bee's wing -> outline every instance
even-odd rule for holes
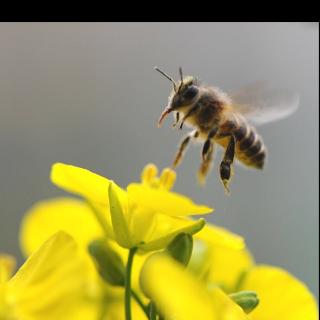
[[[248,86],[237,92],[230,94],[234,110],[242,114],[247,119],[255,125],[259,125],[270,122],[279,120],[288,116],[297,110],[299,103],[299,96],[298,94],[282,90],[267,89],[265,83],[257,83],[252,85]]]

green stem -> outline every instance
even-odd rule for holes
[[[125,319],[127,320],[131,320],[131,274],[133,261],[134,255],[137,250],[137,248],[131,248],[129,251],[129,253],[126,268],[125,287]]]
[[[154,303],[151,302],[150,307],[150,312],[149,316],[150,320],[156,320],[157,313],[156,308],[154,304]]]
[[[137,293],[132,289],[131,288],[131,293],[133,297],[139,305],[146,315],[148,317],[149,317],[147,308],[142,301]]]

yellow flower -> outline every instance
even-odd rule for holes
[[[252,290],[257,293],[260,301],[259,305],[250,314],[250,319],[255,320],[317,320],[319,316],[317,304],[311,293],[303,283],[284,269],[276,267],[264,265],[257,265],[250,269],[247,273],[238,289],[241,290]]]
[[[158,179],[155,165],[146,166],[142,174],[142,183],[133,183],[128,185],[126,191],[110,180],[84,169],[69,165],[58,163],[53,166],[51,173],[51,180],[58,186],[68,191],[81,196],[89,203],[97,217],[107,236],[117,241],[122,247],[127,248],[139,247],[142,251],[151,251],[164,248],[177,234],[183,232],[193,234],[201,230],[205,223],[203,219],[194,221],[186,216],[210,213],[212,209],[206,206],[196,204],[186,197],[170,191],[175,179],[175,173],[166,168]]]
[[[222,320],[237,320],[248,319],[246,315],[239,306],[235,304],[232,300],[217,287],[209,291],[189,271],[182,268],[183,267],[169,257],[162,254],[152,254],[147,260],[141,271],[141,285],[144,291],[156,305],[161,314],[168,320],[184,320],[207,319],[213,320],[217,319]]]
[[[206,225],[207,226],[195,236],[195,242],[194,251],[189,266],[190,270],[195,271],[200,278],[210,287],[217,285],[227,293],[231,293],[244,290],[255,291],[260,301],[257,307],[249,314],[249,318],[253,320],[276,320],[280,319],[285,320],[314,320],[318,319],[318,312],[316,303],[314,298],[310,292],[304,284],[289,273],[283,269],[264,265],[256,265],[249,251],[245,248],[231,246],[222,248],[220,244],[213,241],[219,237],[213,237],[214,233],[221,232],[222,237],[224,234],[225,239],[232,239],[232,235],[225,230],[216,227],[211,225]]]
[[[32,255],[26,261],[13,277],[14,259],[8,256],[0,255],[0,319],[34,320],[57,319],[85,319],[93,315],[87,307],[89,303],[83,293],[87,284],[87,270],[86,265],[78,251],[77,245],[69,235],[63,232],[58,232],[48,240]]]
[[[195,271],[195,272],[205,283],[213,283],[220,286],[224,291],[229,293],[234,292],[237,280],[241,277],[242,273],[252,266],[254,262],[252,256],[246,248],[245,243],[243,238],[223,228],[207,223],[205,227],[194,237],[194,248],[190,263],[190,269]]]
[[[84,259],[88,273],[88,285],[86,288],[86,294],[91,302],[90,307],[95,314],[103,314],[100,319],[107,320],[120,320],[124,318],[123,289],[113,287],[103,282],[97,272],[91,257],[88,253],[88,246],[92,241],[103,237],[103,231],[93,215],[89,206],[81,200],[69,198],[54,198],[36,203],[25,215],[21,225],[20,234],[20,246],[25,256],[27,257],[34,253],[45,240],[60,230],[64,231],[71,235],[77,243],[79,247],[79,253]],[[142,265],[146,257],[138,254],[134,260],[133,271],[133,283],[132,287],[139,292],[138,282],[138,276]],[[146,320],[145,316],[135,301],[132,301],[133,312],[135,319]],[[127,257],[127,251],[116,244],[113,240],[110,244],[117,253],[120,254],[124,262]]]
[[[36,203],[35,205],[26,212],[22,221],[20,231],[20,246],[26,257],[30,255],[45,241],[51,236],[58,231],[65,231],[73,237],[81,249],[81,252],[85,257],[90,259],[86,249],[88,244],[93,240],[98,238],[103,237],[103,231],[98,223],[92,215],[90,207],[85,203],[77,199],[67,198],[53,198]]]
[[[103,284],[100,280],[87,249],[88,246],[92,241],[103,237],[103,230],[92,213],[91,207],[85,202],[81,200],[69,198],[55,198],[36,203],[25,215],[21,226],[20,237],[21,247],[25,255],[28,256],[34,252],[45,240],[57,231],[62,230],[69,233],[77,242],[91,272],[91,292],[88,293],[95,302],[99,309],[102,309],[102,303],[106,308],[105,319],[122,319],[124,315],[123,292],[123,288],[114,288]],[[242,249],[244,246],[244,240],[240,237],[218,228],[208,232],[206,226],[202,231],[197,234],[200,238],[207,237],[217,246],[223,248]],[[173,186],[175,176],[173,172],[165,169],[163,174],[158,178],[154,166],[150,165],[144,169],[142,176],[142,182],[141,186],[145,187],[165,189],[168,190]],[[133,263],[132,280],[132,286],[136,292],[140,293],[139,281],[138,281],[141,268],[147,256],[145,255],[136,255]],[[124,262],[127,260],[127,250],[121,247],[115,242],[110,242],[116,252],[120,254]],[[134,301],[132,306],[134,319],[144,319],[144,316]],[[102,297],[107,294],[107,300]]]

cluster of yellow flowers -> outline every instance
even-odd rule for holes
[[[79,167],[58,163],[52,166],[51,179],[53,184],[81,198],[55,198],[36,203],[26,214],[22,223],[20,236],[21,248],[27,259],[14,275],[15,261],[10,255],[0,255],[0,320],[54,320],[58,319],[115,320],[162,320],[234,320],[241,319],[264,320],[318,320],[318,311],[316,301],[305,285],[283,269],[266,265],[256,265],[242,238],[224,229],[205,222],[203,218],[196,219],[192,216],[208,214],[214,210],[206,206],[196,204],[188,198],[171,191],[176,179],[175,171],[164,169],[159,177],[157,168],[151,164],[144,167],[140,183],[130,183],[125,191],[113,181]]]

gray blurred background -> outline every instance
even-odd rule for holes
[[[0,250],[20,257],[18,238],[19,225],[24,212],[37,200],[65,194],[49,183],[50,164],[59,161],[84,167],[112,178],[124,186],[128,183],[139,179],[140,171],[146,163],[153,162],[162,168],[171,164],[178,143],[184,132],[171,130],[172,119],[166,121],[161,129],[157,129],[156,122],[166,103],[172,85],[152,68],[157,65],[177,78],[179,65],[183,67],[185,73],[198,76],[206,83],[218,86],[225,90],[233,90],[252,82],[266,80],[274,86],[286,88],[301,93],[300,109],[292,117],[258,128],[270,152],[265,171],[259,172],[237,167],[231,185],[231,197],[225,195],[217,174],[220,153],[205,188],[198,187],[196,177],[200,156],[200,146],[191,147],[178,171],[178,180],[175,190],[190,195],[195,201],[215,206],[215,213],[208,219],[246,237],[247,243],[259,263],[267,263],[284,267],[306,283],[314,293],[318,294],[318,185],[319,73],[319,25],[310,23],[0,23]]]

